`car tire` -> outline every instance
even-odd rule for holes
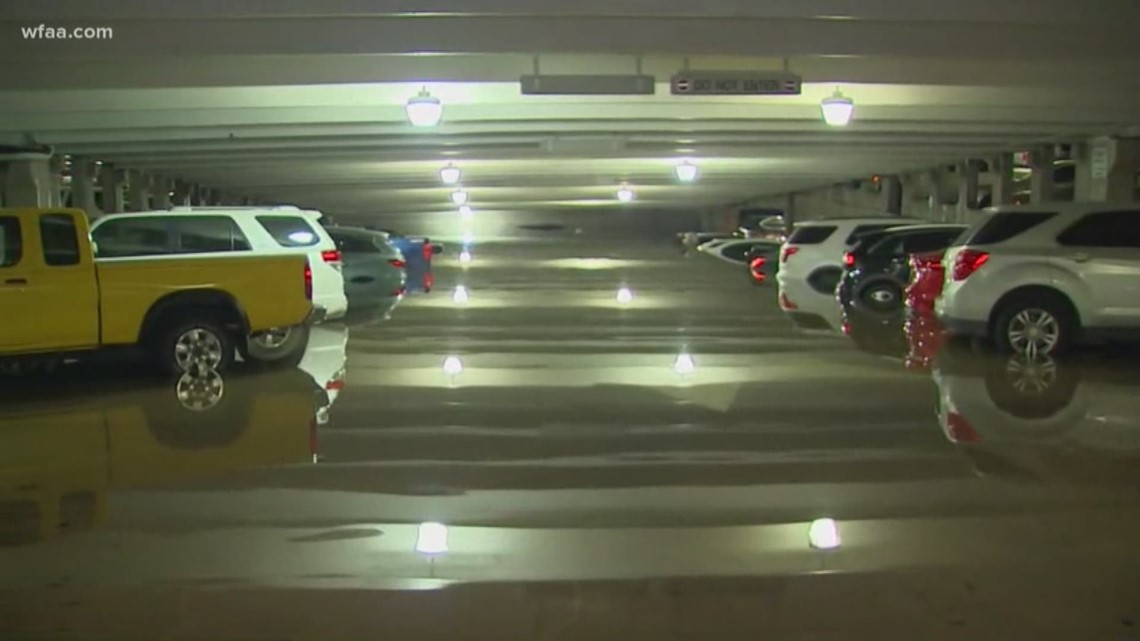
[[[885,314],[894,313],[902,309],[903,295],[903,289],[895,281],[884,279],[877,279],[860,286],[855,293],[854,300],[860,308],[878,314]]]
[[[243,358],[251,367],[295,367],[300,363],[308,346],[310,327],[305,324],[292,327],[272,330],[251,335],[244,341],[241,352]]]
[[[242,398],[240,388],[215,371],[183,373],[173,388],[149,393],[142,404],[147,426],[155,441],[175,450],[199,450],[225,447],[239,440],[249,428],[252,409],[248,398]]]
[[[200,370],[212,370],[220,372],[226,370],[234,359],[234,345],[232,337],[224,328],[223,324],[216,316],[204,316],[196,318],[180,318],[172,322],[162,330],[156,343],[153,348],[153,356],[160,371],[166,374],[179,374]]]
[[[991,330],[993,341],[1002,353],[1018,353],[1059,355],[1064,353],[1075,341],[1080,326],[1067,300],[1059,295],[1042,291],[1017,294],[1000,303],[995,315]],[[1033,338],[1032,328],[1036,327],[1038,338]]]

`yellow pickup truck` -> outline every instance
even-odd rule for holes
[[[0,360],[19,362],[51,356],[91,352],[105,347],[136,346],[163,371],[176,372],[201,368],[221,371],[233,361],[236,347],[253,334],[306,324],[312,313],[311,269],[305,256],[260,256],[206,257],[190,254],[173,256],[161,261],[133,261],[95,263],[86,214],[75,209],[0,209]]]

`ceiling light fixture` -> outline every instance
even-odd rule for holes
[[[695,164],[685,159],[674,167],[675,173],[679,181],[685,183],[691,183],[695,181],[699,174],[699,168]]]
[[[445,185],[455,185],[459,183],[462,173],[459,167],[450,164],[440,170],[440,178]]]
[[[629,203],[635,200],[636,196],[635,192],[629,186],[622,186],[617,192],[617,199],[623,203]]]
[[[625,305],[631,303],[634,297],[632,290],[627,287],[623,286],[618,289],[616,299],[619,304]]]
[[[425,86],[418,94],[407,101],[405,107],[408,121],[415,127],[433,127],[439,124],[442,118],[443,107],[441,101],[429,93]]]
[[[821,103],[821,109],[823,118],[827,125],[835,127],[840,127],[847,126],[852,119],[854,111],[854,103],[852,99],[844,96],[838,88],[837,88],[834,94],[830,97],[824,99]]]
[[[448,538],[448,529],[444,524],[433,522],[428,522],[419,524],[415,547],[416,551],[425,555],[440,555],[445,554],[449,551]]]
[[[469,200],[469,194],[461,188],[451,193],[451,199],[454,204],[460,206],[467,204]]]
[[[470,219],[474,217],[474,211],[472,207],[468,205],[463,205],[459,207],[459,213],[462,219]]]

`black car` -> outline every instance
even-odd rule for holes
[[[904,290],[910,278],[909,257],[914,254],[944,250],[967,229],[965,225],[945,224],[932,224],[899,227],[873,232],[862,236],[853,248],[843,256],[844,270],[836,290],[836,295],[844,309],[858,308],[864,311],[879,313],[890,313],[901,310]]]

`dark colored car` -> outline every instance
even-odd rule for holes
[[[368,229],[386,234],[388,242],[399,250],[406,262],[406,281],[405,286],[408,293],[429,293],[434,285],[434,277],[432,273],[432,261],[434,256],[442,253],[443,249],[442,245],[432,243],[429,237],[406,236],[398,234],[392,230],[369,226]]]
[[[350,310],[374,307],[390,298],[402,295],[405,289],[406,275],[406,262],[404,256],[388,239],[385,233],[365,229],[331,226],[328,230],[342,254],[345,288]]]
[[[865,234],[843,258],[844,271],[836,290],[836,295],[844,309],[856,308],[873,313],[893,313],[902,309],[903,294],[911,278],[911,255],[945,250],[967,227],[963,225],[937,224],[900,227]]]

